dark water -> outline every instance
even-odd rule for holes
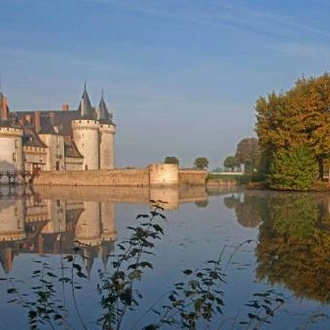
[[[101,329],[95,322],[102,314],[99,295],[96,288],[100,282],[98,270],[107,270],[110,266],[109,255],[121,252],[115,245],[129,236],[127,226],[137,226],[136,215],[150,213],[149,198],[167,200],[163,213],[167,220],[159,219],[166,235],[156,242],[153,256],[147,257],[154,269],[146,269],[142,279],[136,286],[143,296],[137,309],[128,313],[124,319],[121,329],[139,329],[155,318],[155,314],[146,312],[149,308],[164,305],[174,284],[185,279],[182,270],[199,268],[207,260],[220,260],[225,282],[218,287],[223,293],[223,314],[216,314],[208,329],[330,329],[329,315],[330,287],[330,231],[329,196],[323,194],[275,193],[260,191],[216,191],[208,192],[200,188],[186,190],[106,189],[96,187],[85,190],[73,188],[42,190],[33,194],[29,191],[2,188],[0,196],[0,265],[0,329],[28,329],[28,308],[22,307],[22,302],[33,300],[33,288],[38,285],[38,277],[32,278],[33,272],[41,268],[40,261],[50,267],[45,271],[56,275],[56,299],[69,310],[65,316],[73,329]],[[70,267],[63,270],[63,266],[68,266],[66,256],[71,255],[77,240],[80,245],[77,258],[87,278],[76,278],[83,288],[75,290],[74,300],[70,286],[58,283],[57,279],[66,272],[70,272]],[[70,329],[68,324],[57,329]],[[197,328],[207,329],[204,323]],[[20,294],[11,293],[13,288]],[[50,328],[46,323],[41,328]]]

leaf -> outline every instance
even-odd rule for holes
[[[15,288],[9,288],[8,290],[7,288],[7,293],[10,294],[12,294],[17,293],[17,289]]]
[[[139,281],[141,280],[142,272],[138,270],[134,270],[133,272],[129,273],[128,278],[131,280],[139,280]]]
[[[58,277],[56,275],[50,272],[47,272],[47,275],[50,277]]]
[[[73,256],[72,255],[68,255],[66,256],[62,259],[67,259],[68,262],[72,262],[73,260]]]
[[[141,262],[140,265],[142,268],[146,268],[147,267],[152,269],[153,267],[151,263],[144,261],[145,262]]]
[[[183,271],[182,270],[183,274],[188,275],[190,275],[194,272],[192,270],[188,269],[187,269]]]
[[[136,219],[144,218],[148,218],[150,216],[146,214],[140,214],[136,216]]]

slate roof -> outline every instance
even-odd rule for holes
[[[65,142],[64,147],[64,151],[65,157],[78,158],[84,158],[78,150],[74,141],[68,141],[70,142]]]
[[[86,83],[85,82],[84,89],[79,106],[78,111],[80,113],[80,117],[83,119],[96,119],[96,116],[95,111],[93,111],[86,87]]]
[[[104,99],[102,94],[101,98],[97,112],[97,119],[102,123],[112,123],[112,113],[109,113]]]
[[[44,143],[39,137],[38,135],[32,127],[24,126],[22,127],[24,132],[23,136],[22,141],[23,146],[32,146],[37,147],[48,148]]]

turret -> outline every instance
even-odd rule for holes
[[[24,169],[23,168],[22,141],[23,131],[20,127],[12,125],[9,119],[9,109],[7,99],[0,90],[0,145],[1,155],[0,166],[0,170],[10,170],[15,171]]]
[[[76,145],[79,151],[84,158],[83,163],[83,169],[86,170],[99,169],[99,139],[98,134],[99,126],[99,122],[94,114],[85,84],[84,89],[78,110],[80,114],[80,118],[72,121],[71,125],[73,133],[73,138]]]
[[[100,124],[99,130],[100,136],[99,155],[100,153],[100,169],[114,169],[114,144],[115,126],[112,121],[112,113],[109,113],[103,96],[103,91],[101,97],[97,111],[97,119],[99,120]]]

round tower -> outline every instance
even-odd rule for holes
[[[23,130],[17,126],[16,128],[10,121],[9,118],[9,108],[7,103],[7,99],[0,90],[0,144],[1,156],[0,167],[2,171],[18,171],[23,170],[23,159],[22,142]]]
[[[100,139],[99,151],[100,155],[100,169],[113,169],[114,167],[114,144],[115,126],[112,124],[105,124],[101,123],[99,127]]]
[[[103,95],[103,90],[102,95],[97,111],[97,118],[100,123],[99,131],[100,137],[99,151],[100,159],[100,169],[114,169],[114,136],[116,131],[115,126],[112,122],[112,114],[108,112],[108,111]]]
[[[80,119],[74,120],[71,123],[73,134],[73,138],[76,145],[79,151],[84,157],[83,164],[83,170],[99,169],[99,138],[98,134],[99,126],[99,122],[96,118],[95,114],[92,108],[85,84],[84,91],[80,103],[78,111],[80,114]]]
[[[77,120],[72,120],[71,124],[73,132],[73,138],[76,145],[79,151],[84,157],[83,162],[83,169],[86,170],[99,169],[99,146],[98,139],[99,122],[96,120],[81,119]]]

